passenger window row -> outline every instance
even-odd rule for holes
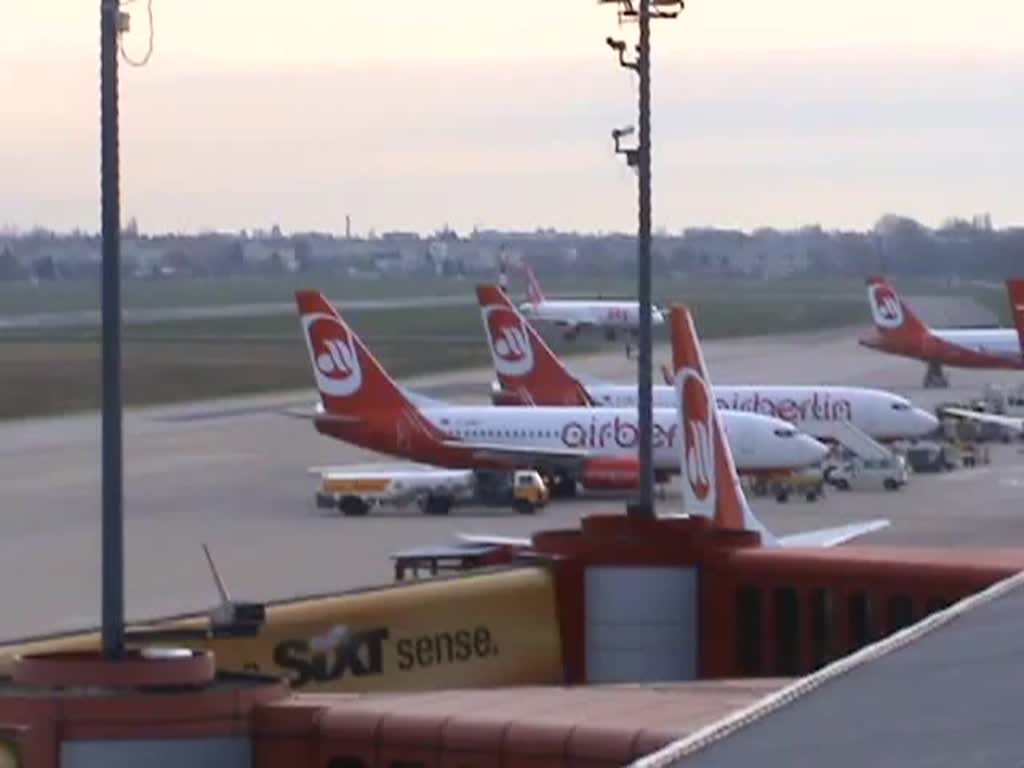
[[[550,439],[555,437],[557,433],[552,430],[535,430],[513,429],[509,430],[479,429],[462,429],[456,428],[451,431],[456,437],[485,438],[542,438]]]

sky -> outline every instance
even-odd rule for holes
[[[355,231],[550,227],[604,232],[635,229],[635,177],[611,151],[610,129],[635,122],[636,78],[618,67],[603,41],[608,34],[635,40],[635,26],[618,27],[614,7],[576,0],[498,4],[452,0],[442,5],[400,0],[382,4],[319,0],[288,4],[251,0],[154,0],[155,48],[147,67],[121,69],[122,210],[147,232],[266,228],[341,231],[348,213]],[[653,131],[654,225],[670,231],[701,225],[868,228],[884,212],[898,212],[935,225],[948,216],[990,211],[996,226],[1024,223],[1024,200],[1015,183],[1023,169],[1024,5],[1006,0],[830,3],[825,0],[691,0],[681,18],[654,24]],[[28,3],[0,0],[0,40],[0,104],[0,227],[98,228],[98,4],[72,0]],[[134,0],[125,47],[133,58],[146,52],[146,0]]]

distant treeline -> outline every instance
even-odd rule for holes
[[[265,276],[300,273],[335,275],[431,274],[438,276],[467,276],[494,273],[529,262],[540,275],[632,276],[635,262],[635,239],[632,233],[585,233],[539,230],[532,232],[475,231],[461,235],[447,228],[426,236],[403,231],[352,237],[313,232],[284,234],[277,228],[254,232],[144,235],[133,225],[122,238],[122,265],[126,277],[144,278]],[[949,220],[932,229],[908,217],[885,215],[868,231],[841,231],[812,226],[791,230],[764,228],[746,231],[696,227],[675,235],[660,230],[654,237],[653,256],[658,271],[706,276],[760,278],[859,276],[878,271],[895,276],[994,279],[1017,275],[1024,269],[1024,228],[994,229],[988,216]],[[72,280],[98,278],[101,244],[97,235],[80,233],[60,234],[37,229],[26,233],[0,232],[0,280]]]

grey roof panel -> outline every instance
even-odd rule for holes
[[[910,643],[835,677],[803,696],[696,753],[668,764],[705,767],[754,765],[794,767],[824,765],[834,768],[861,768],[866,765],[897,765],[903,768],[1024,766],[1024,588],[1018,587],[981,604]]]

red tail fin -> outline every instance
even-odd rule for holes
[[[542,289],[530,265],[524,264],[528,282],[528,288],[527,293],[529,302],[534,305],[542,303],[545,299]]]
[[[724,432],[699,342],[689,310],[684,305],[671,306],[671,331],[677,403],[682,439],[682,485],[685,513],[711,516],[717,527],[732,530],[756,530],[766,537],[774,540],[750,509],[741,487],[729,444]]]
[[[347,416],[364,415],[367,411],[399,413],[403,408],[412,407],[395,383],[325,297],[317,291],[299,290],[296,294],[296,300],[315,380],[325,409],[328,413]]]
[[[894,288],[881,276],[874,275],[867,278],[868,299],[875,328],[882,339],[899,343],[904,346],[909,343],[920,344],[930,335],[929,329],[900,297]]]
[[[584,387],[565,368],[543,339],[520,313],[498,286],[491,284],[477,285],[477,295],[496,373],[503,389],[518,396],[519,400],[525,404],[544,405],[593,405],[592,400]]]
[[[1011,311],[1016,329],[1018,334],[1021,354],[1024,355],[1024,279],[1007,279],[1007,286]]]

